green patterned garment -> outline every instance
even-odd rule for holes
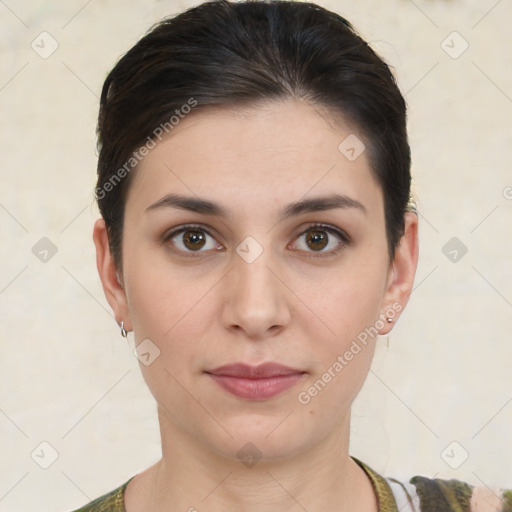
[[[377,497],[379,512],[512,512],[512,490],[502,490],[494,492],[485,488],[476,488],[466,483],[456,480],[431,479],[420,476],[415,476],[407,483],[403,483],[391,478],[384,478],[362,462],[352,457],[366,473],[371,481]],[[124,492],[131,478],[120,487],[86,505],[75,512],[126,512],[124,505]]]

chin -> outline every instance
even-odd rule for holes
[[[228,422],[224,423],[227,429],[233,437],[224,436],[213,439],[210,436],[207,442],[213,450],[220,455],[229,459],[242,462],[248,467],[257,462],[277,462],[281,460],[285,460],[297,455],[311,447],[314,443],[313,439],[308,438],[308,434],[303,425],[298,425],[290,418],[281,423],[286,416],[279,418],[250,415],[243,418],[237,418],[237,422]]]

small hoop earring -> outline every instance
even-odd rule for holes
[[[122,337],[126,338],[127,336],[127,332],[125,328],[124,327],[124,321],[121,321],[120,330],[121,328],[121,333]]]

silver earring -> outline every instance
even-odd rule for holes
[[[388,323],[392,323],[393,321],[393,319],[389,317],[386,318],[386,319]]]
[[[121,328],[121,333],[122,337],[126,338],[127,336],[127,332],[125,328],[124,327],[124,321],[121,321],[120,330]]]

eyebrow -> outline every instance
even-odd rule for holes
[[[285,206],[280,212],[279,217],[282,220],[305,213],[325,211],[333,209],[355,209],[367,214],[366,209],[362,203],[345,195],[335,194],[331,195],[306,199],[291,203]],[[202,214],[227,218],[232,215],[229,209],[227,209],[216,203],[206,199],[195,197],[191,197],[178,194],[168,194],[153,204],[146,208],[146,212],[162,208],[176,208]]]

